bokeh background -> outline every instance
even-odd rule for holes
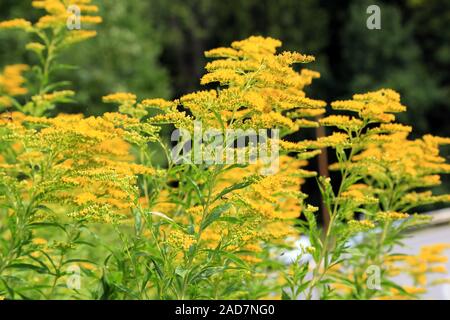
[[[450,137],[450,2],[446,0],[414,0],[392,1],[354,0],[341,1],[335,0],[226,0],[96,0],[105,22],[97,28],[99,36],[66,52],[65,61],[80,67],[69,74],[60,73],[59,77],[72,80],[74,89],[78,92],[78,103],[66,106],[64,112],[82,112],[88,115],[96,115],[112,110],[113,106],[101,104],[101,97],[111,92],[126,91],[135,93],[141,98],[157,97],[174,98],[191,91],[200,89],[199,79],[204,72],[205,59],[203,51],[254,35],[272,36],[283,41],[283,49],[316,55],[317,61],[307,66],[322,73],[322,77],[308,89],[309,96],[328,101],[350,98],[353,93],[389,87],[401,93],[403,102],[409,107],[408,112],[400,116],[401,122],[415,126],[414,136],[430,133]],[[23,49],[27,36],[19,33],[1,32],[0,37],[0,66],[24,61],[31,63],[32,56]],[[30,10],[29,0],[0,0],[0,20],[23,17],[33,20],[39,12]],[[373,3],[381,7],[381,30],[366,29],[367,7]],[[446,179],[438,192],[450,191],[450,179]],[[448,157],[449,150],[443,150]]]

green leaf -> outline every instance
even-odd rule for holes
[[[186,269],[180,266],[177,266],[175,270],[175,274],[176,274],[183,278],[184,279],[189,270]]]
[[[134,223],[135,233],[136,235],[140,235],[142,231],[142,218],[140,212],[136,211],[135,216],[134,214],[135,220],[135,225]]]
[[[88,259],[77,259],[73,258],[75,259],[70,259],[66,260],[61,264],[64,265],[72,263],[88,263],[92,264],[97,265],[97,263],[92,261]]]
[[[152,262],[155,267],[155,268],[160,279],[162,279],[164,276],[164,274],[162,270],[158,264],[155,259],[151,259]]]
[[[240,219],[236,217],[221,217],[217,219],[217,221],[221,221],[226,222],[233,224],[238,224],[242,222],[242,219]]]
[[[226,257],[227,258],[238,265],[239,266],[245,269],[248,269],[248,265],[240,258],[235,254],[234,253],[221,250],[207,250],[213,252],[214,252]]]
[[[202,193],[199,187],[196,182],[192,180],[189,176],[186,176],[186,180],[193,186],[196,193],[199,199],[199,200],[203,206],[205,205],[205,201]]]
[[[63,88],[61,87],[66,87],[71,85],[71,82],[69,81],[62,81],[51,84],[45,87],[44,91],[47,92],[54,91],[56,89]]]
[[[59,63],[60,64],[57,64],[53,67],[55,71],[56,70],[75,70],[79,69],[79,67],[74,65],[67,64],[63,64]]]
[[[223,212],[227,211],[231,207],[231,203],[224,203],[214,208],[203,221],[201,226],[201,230],[203,230],[207,228],[208,226],[219,218]]]
[[[227,194],[235,190],[242,189],[252,184],[254,181],[250,179],[248,179],[248,180],[231,186],[224,189],[217,195],[213,201],[213,203]]]
[[[282,290],[282,300],[292,300],[290,296],[284,291],[286,290]]]
[[[34,271],[40,273],[46,273],[47,271],[45,268],[31,264],[23,263],[15,263],[8,266],[6,267],[12,269],[29,270]]]
[[[55,227],[60,229],[65,232],[66,232],[66,230],[64,226],[58,223],[42,222],[39,222],[35,223],[29,224],[29,227],[32,228],[40,228]]]

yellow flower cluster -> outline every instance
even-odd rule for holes
[[[189,249],[192,245],[196,243],[196,242],[193,236],[187,234],[180,230],[171,230],[167,238],[167,243],[172,247],[180,249],[184,251],[189,250]]]
[[[243,223],[233,228],[233,248],[243,250],[243,245],[248,250],[256,253],[262,250],[260,246],[267,242],[274,243],[278,241],[285,241],[287,237],[297,235],[292,225],[303,209],[303,199],[307,196],[300,192],[300,186],[304,181],[304,177],[313,174],[300,168],[306,165],[306,161],[284,156],[280,156],[280,171],[273,175],[257,178],[256,182],[243,189],[235,191],[228,195],[227,200],[232,202],[236,211],[231,213],[233,217],[242,218]],[[225,188],[236,184],[243,179],[250,178],[259,172],[261,165],[256,164],[243,169],[234,168],[225,174],[216,188],[217,192]],[[219,223],[209,231],[213,234],[222,228]]]
[[[378,199],[377,199],[370,195],[363,192],[367,189],[365,188],[355,188],[354,186],[350,186],[348,190],[341,193],[341,198],[338,200],[347,201],[351,201],[358,205],[363,204],[369,204],[378,203]]]
[[[415,193],[415,189],[437,186],[441,183],[440,174],[450,173],[450,166],[440,154],[439,145],[450,144],[450,139],[428,135],[419,139],[411,140],[407,137],[412,127],[391,122],[395,120],[393,113],[401,112],[407,109],[400,102],[400,95],[393,90],[383,89],[378,91],[354,95],[352,100],[332,102],[333,109],[353,112],[357,113],[357,117],[334,115],[326,117],[320,120],[321,124],[327,126],[335,126],[344,131],[336,133],[347,136],[346,142],[335,145],[335,147],[352,148],[350,159],[331,165],[330,169],[334,170],[338,169],[345,170],[361,180],[365,186],[364,195],[355,190],[343,190],[342,197],[353,198],[355,203],[365,204],[361,200],[366,197],[379,199],[380,211],[396,211],[405,212],[420,205],[438,202],[446,202],[450,201],[450,195],[433,196],[430,192]],[[380,214],[377,220],[382,221],[402,218],[389,214]],[[385,187],[391,185],[391,189]]]
[[[378,212],[375,217],[376,220],[382,221],[386,221],[401,220],[409,217],[409,214],[405,213],[393,212]]]
[[[406,276],[412,281],[410,285],[404,285],[400,288],[389,288],[389,290],[377,291],[371,290],[370,299],[387,300],[392,300],[415,299],[418,295],[426,293],[429,286],[442,284],[447,280],[429,281],[428,276],[432,274],[446,274],[447,270],[445,264],[448,258],[443,251],[450,249],[450,244],[446,243],[437,243],[439,244],[426,245],[422,246],[418,255],[388,255],[383,258],[383,268],[387,277],[391,279],[401,275]],[[357,273],[347,268],[342,264],[336,264],[329,270],[336,278],[346,280],[333,283],[332,287],[339,297],[349,297],[353,299],[358,294],[358,290],[354,287],[356,278],[360,277],[359,281],[366,283],[368,274],[364,270],[365,264],[361,274]],[[369,230],[370,221],[364,229]],[[400,218],[399,213],[396,213],[396,218]],[[357,230],[363,229],[358,225]]]
[[[438,137],[426,136],[421,139],[411,140],[407,139],[407,133],[400,132],[398,133],[390,134],[387,141],[372,142],[366,145],[363,151],[352,159],[351,169],[359,172],[369,179],[374,191],[380,196],[380,192],[390,192],[381,187],[387,183],[394,183],[395,185],[402,186],[401,198],[398,203],[399,209],[405,208],[408,209],[423,204],[445,201],[450,200],[450,196],[433,196],[429,192],[418,194],[412,191],[417,188],[432,187],[441,183],[440,174],[450,173],[450,165],[445,162],[445,158],[439,155],[439,144],[448,144],[450,140]]]
[[[205,127],[218,129],[229,128],[257,129],[272,128],[282,129],[288,132],[293,132],[304,126],[309,127],[318,125],[312,121],[305,121],[304,117],[311,117],[324,113],[325,102],[306,98],[303,88],[311,83],[312,79],[319,77],[319,73],[304,69],[299,73],[292,68],[293,63],[305,63],[313,61],[313,57],[290,52],[276,53],[276,49],[282,43],[272,38],[251,37],[242,41],[233,42],[230,48],[218,48],[206,52],[206,57],[218,59],[207,64],[206,68],[208,72],[201,80],[202,84],[216,83],[221,86],[220,90],[201,91],[185,95],[173,102],[166,101],[159,99],[146,99],[136,107],[155,108],[164,112],[150,119],[153,123],[173,123],[178,127],[191,129],[193,120],[201,121]],[[193,116],[187,116],[185,112],[179,110],[178,105],[188,110]]]
[[[129,145],[123,141],[124,130],[105,118],[83,118],[79,116],[61,115],[55,118],[36,118],[13,113],[13,121],[0,123],[1,141],[14,149],[17,155],[16,159],[5,159],[0,163],[1,185],[6,188],[13,188],[25,198],[38,198],[43,202],[48,204],[57,203],[71,210],[69,216],[79,219],[91,221],[111,221],[121,216],[125,209],[130,209],[137,194],[136,183],[136,176],[140,174],[155,175],[154,169],[131,163],[132,159],[129,154]],[[42,168],[42,172],[33,170],[29,168]],[[20,176],[20,180],[13,179]]]
[[[136,103],[136,99],[137,99],[136,95],[129,93],[120,92],[112,94],[103,97],[103,102],[108,103],[126,104],[132,104]]]
[[[102,22],[102,18],[98,16],[93,16],[89,14],[98,12],[98,7],[94,5],[91,5],[91,0],[36,0],[31,2],[34,8],[42,9],[46,11],[45,15],[39,18],[38,22],[34,25],[30,22],[24,19],[16,19],[0,22],[0,29],[21,29],[27,31],[34,32],[35,28],[40,29],[46,29],[50,28],[59,29],[63,29],[68,23],[69,19],[74,18],[72,15],[73,13],[68,10],[71,8],[77,8],[80,14],[79,18],[81,24],[98,24]],[[82,30],[75,30],[72,37],[86,37],[87,33],[79,32]]]
[[[395,121],[395,117],[392,113],[404,112],[407,108],[400,103],[400,95],[396,92],[390,89],[382,89],[380,90],[363,94],[356,94],[353,96],[353,100],[335,101],[331,105],[334,110],[342,110],[356,112],[363,121],[370,122],[380,122],[385,123]]]
[[[375,224],[371,221],[367,220],[350,220],[348,223],[348,229],[350,233],[364,232],[365,231],[375,228]]]
[[[447,270],[445,264],[448,259],[444,252],[446,250],[450,250],[450,244],[446,243],[437,243],[439,244],[425,245],[421,247],[419,254],[415,255],[399,256],[390,256],[386,258],[387,271],[390,276],[396,276],[402,273],[408,274],[413,280],[415,285],[425,291],[428,284],[427,274],[442,273],[446,274]]]
[[[5,67],[2,73],[0,73],[0,107],[9,107],[12,103],[10,97],[18,96],[26,94],[28,91],[24,86],[26,80],[23,76],[23,72],[29,69],[28,65],[19,64],[14,65],[10,65]]]
[[[21,29],[26,31],[30,30],[32,26],[31,22],[28,21],[24,19],[11,19],[13,20],[4,21],[0,22],[0,29]]]
[[[193,112],[196,117],[206,121],[214,123],[214,119],[211,115],[204,112],[212,107],[221,117],[222,121],[226,123],[230,122],[247,127],[258,128],[285,128],[292,132],[299,128],[296,112],[308,111],[317,109],[322,110],[325,105],[322,101],[313,100],[305,97],[304,87],[310,84],[312,79],[320,76],[316,72],[305,70],[298,73],[292,69],[291,65],[295,63],[307,63],[313,61],[314,57],[302,55],[298,53],[284,52],[276,55],[276,48],[281,46],[281,42],[271,38],[251,37],[242,41],[233,42],[230,48],[219,48],[205,52],[206,57],[218,59],[206,65],[207,74],[202,78],[201,83],[206,84],[216,82],[224,88],[217,92],[218,103],[210,104],[211,100],[199,99],[195,96],[190,98],[192,104],[200,105],[201,109]]]
[[[342,146],[349,147],[349,139],[348,135],[340,132],[335,132],[329,136],[321,137],[315,140],[305,140],[295,143],[283,140],[279,141],[280,150],[288,152],[302,152],[302,155],[309,155],[314,156],[321,152],[319,150],[310,151],[311,153],[304,151],[311,149],[317,149],[329,147],[335,147]]]
[[[80,12],[80,22],[84,24],[97,24],[102,22],[101,17],[88,15],[89,14],[98,12],[98,7],[90,4],[91,0],[37,0],[32,2],[32,6],[46,11],[46,15],[42,16],[36,24],[37,27],[41,29],[62,27],[65,26],[72,13],[68,12],[69,6],[75,6]]]

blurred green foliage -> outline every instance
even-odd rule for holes
[[[367,91],[387,87],[393,88],[402,94],[403,103],[409,107],[408,112],[401,115],[401,120],[414,125],[416,131],[429,132],[426,116],[435,106],[444,101],[444,90],[439,85],[439,80],[426,67],[426,61],[423,56],[419,43],[414,38],[414,26],[411,20],[403,20],[401,9],[397,5],[387,4],[380,5],[382,14],[382,30],[376,31],[360,27],[365,24],[367,16],[360,14],[374,1],[368,0],[362,0],[351,4],[349,8],[348,22],[341,31],[342,61],[341,65],[345,67],[345,74],[340,78],[348,86],[347,91],[354,92]]]

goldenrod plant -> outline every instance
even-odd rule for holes
[[[95,36],[95,30],[70,29],[67,22],[77,18],[68,8],[78,8],[82,26],[100,23],[97,7],[88,0],[44,0],[32,2],[32,6],[46,12],[35,24],[23,19],[0,22],[0,30],[21,29],[33,38],[26,48],[36,54],[38,63],[33,66],[18,64],[5,67],[0,78],[0,298],[12,299],[356,299],[419,298],[431,284],[442,284],[447,280],[427,282],[427,273],[447,273],[444,266],[447,244],[425,247],[415,257],[397,254],[406,230],[428,221],[414,211],[419,205],[450,201],[449,195],[433,195],[428,189],[440,183],[440,174],[450,173],[450,166],[439,154],[439,145],[450,144],[450,139],[427,135],[415,141],[407,137],[412,128],[394,122],[396,113],[405,111],[398,93],[389,89],[354,95],[353,100],[331,102],[333,114],[326,115],[326,102],[306,97],[305,89],[320,73],[307,69],[299,69],[294,65],[314,62],[314,57],[294,52],[278,52],[281,42],[275,39],[256,36],[205,52],[210,61],[200,82],[209,89],[184,95],[172,101],[151,97],[143,98],[127,92],[105,94],[103,102],[118,110],[95,117],[60,113],[57,108],[63,103],[76,100],[76,93],[66,89],[68,82],[55,82],[53,71],[65,67],[63,49]],[[304,168],[324,147],[335,150],[338,162],[329,167],[341,174],[335,189],[330,180]],[[317,218],[318,208],[310,205],[302,188],[305,179],[315,179],[331,221],[321,228]],[[338,128],[331,135],[314,140],[292,141],[291,136],[303,128],[313,128],[327,126]],[[285,252],[297,248],[299,237],[307,237],[309,242],[288,265],[281,258]],[[409,275],[413,283],[409,286],[400,286],[394,278],[399,274]],[[173,128],[171,140],[163,133]]]

